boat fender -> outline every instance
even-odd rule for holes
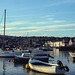
[[[26,69],[30,69],[30,68],[29,64],[26,64]]]
[[[64,66],[64,70],[68,72],[69,70],[70,69],[66,66]]]
[[[12,61],[10,60],[9,58],[8,62]]]
[[[57,63],[61,69],[64,67],[62,62],[59,60],[58,59]]]
[[[16,63],[16,61],[17,60],[13,59],[13,63]]]

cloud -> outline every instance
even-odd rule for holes
[[[49,4],[45,5],[45,7],[49,7],[52,6],[50,7],[55,6],[64,4],[68,4],[75,3],[75,0],[59,0],[61,1],[54,2],[48,5]]]
[[[54,16],[55,15],[44,15],[46,16],[42,16],[42,18],[46,18]]]
[[[39,27],[17,27],[19,28],[15,27],[8,27],[10,28],[6,28],[6,30],[24,30],[27,29],[25,30],[30,29],[39,29]]]
[[[61,25],[54,25],[44,26],[44,28],[58,28],[67,27],[71,27],[75,26],[75,24],[63,24]]]
[[[40,29],[36,29],[38,30],[34,30],[22,31],[15,31],[17,32],[13,31],[12,32],[10,31],[11,32],[6,32],[6,35],[16,36],[37,36],[35,35],[40,36],[50,36],[45,34],[48,34],[50,32],[63,31],[75,31],[75,29],[56,29],[44,30],[44,31]],[[28,32],[28,35],[27,34]]]
[[[52,22],[58,23],[62,23],[67,21],[61,20],[55,20]]]
[[[44,25],[50,24],[59,23],[63,23],[67,21],[63,20],[54,20],[54,18],[48,18],[48,21],[44,21],[32,23],[30,24],[35,25],[43,25],[46,24]],[[51,21],[50,22],[50,20],[51,20]]]
[[[30,22],[26,21],[26,22],[23,21],[19,22],[15,22],[7,23],[6,25],[7,29],[10,25],[10,27],[15,26],[13,27],[17,26],[21,26],[24,25],[24,26],[28,25],[32,27],[36,25],[38,26],[41,25],[39,26],[43,25],[47,25],[55,23],[63,23],[67,21],[61,20],[53,20],[53,18],[48,18],[48,21],[44,21],[36,22]],[[1,24],[1,27],[5,25],[3,24]],[[50,20],[51,20],[51,21],[50,22]]]
[[[71,31],[75,30],[75,28],[74,30],[75,24],[60,24],[61,23],[67,22],[63,20],[53,20],[55,19],[48,16],[45,18],[49,19],[49,20],[47,21],[39,21],[41,22],[37,21],[39,22],[33,22],[27,21],[23,22],[25,21],[17,22],[15,22],[7,23],[6,28],[6,34],[13,35],[11,34],[16,35],[20,35],[27,32],[32,33],[39,33],[43,32],[48,31]],[[2,33],[4,29],[5,28],[0,28],[0,33]],[[65,29],[65,27],[68,27],[68,29]],[[71,28],[72,26],[73,28],[74,29]],[[60,25],[57,24],[59,23]],[[50,21],[49,21],[50,20],[52,20]],[[19,28],[19,26],[20,26],[20,27]],[[41,34],[39,34],[39,35],[40,35]]]
[[[53,20],[55,18],[48,18],[48,20]]]
[[[75,30],[75,29],[53,29],[49,30],[45,30],[48,31],[71,31]]]
[[[10,26],[21,25],[26,23],[24,22],[10,22],[12,23],[7,23],[6,26]],[[4,24],[1,25],[4,26]],[[27,22],[27,24],[28,24],[28,23]]]
[[[75,24],[64,24],[62,25],[55,25],[43,26],[38,26],[40,27],[36,26],[34,26],[30,27],[32,26],[26,27],[17,27],[19,28],[15,27],[9,27],[5,29],[7,30],[14,30],[12,31],[17,30],[21,30],[34,31],[38,31],[45,30],[58,28],[71,27],[75,27]]]
[[[6,29],[6,35],[17,36],[22,36],[27,35],[27,31],[29,34],[29,35],[36,36],[34,35],[44,36],[44,33],[54,32],[59,31],[75,31],[74,27],[73,29],[71,28],[67,29],[62,27],[66,27],[69,26],[69,27],[72,25],[60,25],[62,26],[56,25],[57,26],[53,25],[55,26],[48,26],[34,27],[28,27],[22,28],[24,27],[18,28],[10,28]],[[0,32],[2,35],[3,33],[4,32]],[[74,25],[71,26],[74,26],[75,26],[75,23]],[[25,30],[23,30],[24,28]],[[12,30],[11,31],[11,29],[12,29]],[[26,30],[26,29],[27,29],[28,30]]]
[[[17,25],[26,24],[23,22],[14,22],[10,23],[7,23],[7,26]]]
[[[40,22],[30,23],[36,25],[43,24],[47,24],[49,22],[45,22],[41,21],[43,22]]]

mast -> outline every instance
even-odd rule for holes
[[[4,17],[4,38],[5,36],[5,30],[6,18],[6,10],[5,8]]]
[[[6,10],[5,8],[4,15],[4,32],[3,41],[2,50],[4,50],[5,40],[5,30],[6,18]]]

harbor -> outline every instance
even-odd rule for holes
[[[30,69],[26,69],[26,67],[25,67],[27,63],[27,62],[24,61],[24,63],[14,63],[13,60],[15,58],[0,58],[0,74],[3,75],[9,75],[7,74],[12,75],[25,75],[23,74],[28,75],[39,75],[37,74],[42,75],[40,74],[45,75],[50,75],[52,74],[43,73],[35,71]],[[54,56],[54,58],[50,58],[50,56],[48,62],[51,63],[57,63],[57,59],[58,60],[62,61],[63,65],[65,65],[69,67],[69,72],[67,72],[63,75],[74,75],[75,73],[74,69],[75,67],[75,63],[74,59],[71,59],[73,58],[69,55],[69,51],[59,51],[59,49],[53,49],[53,51],[47,51],[50,55]]]
[[[19,1],[21,0],[10,0],[12,1],[6,0],[8,1],[1,0],[0,3],[1,6],[0,11],[0,75],[75,75],[75,32],[75,9],[74,11],[75,2],[74,0],[70,1],[71,0],[35,0],[30,1],[26,0]]]

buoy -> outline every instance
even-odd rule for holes
[[[10,59],[7,61],[10,62]]]
[[[13,60],[14,64],[16,61],[14,58]]]
[[[13,61],[14,62],[15,62],[14,58]]]
[[[30,68],[29,64],[26,64],[26,69],[29,69]]]

